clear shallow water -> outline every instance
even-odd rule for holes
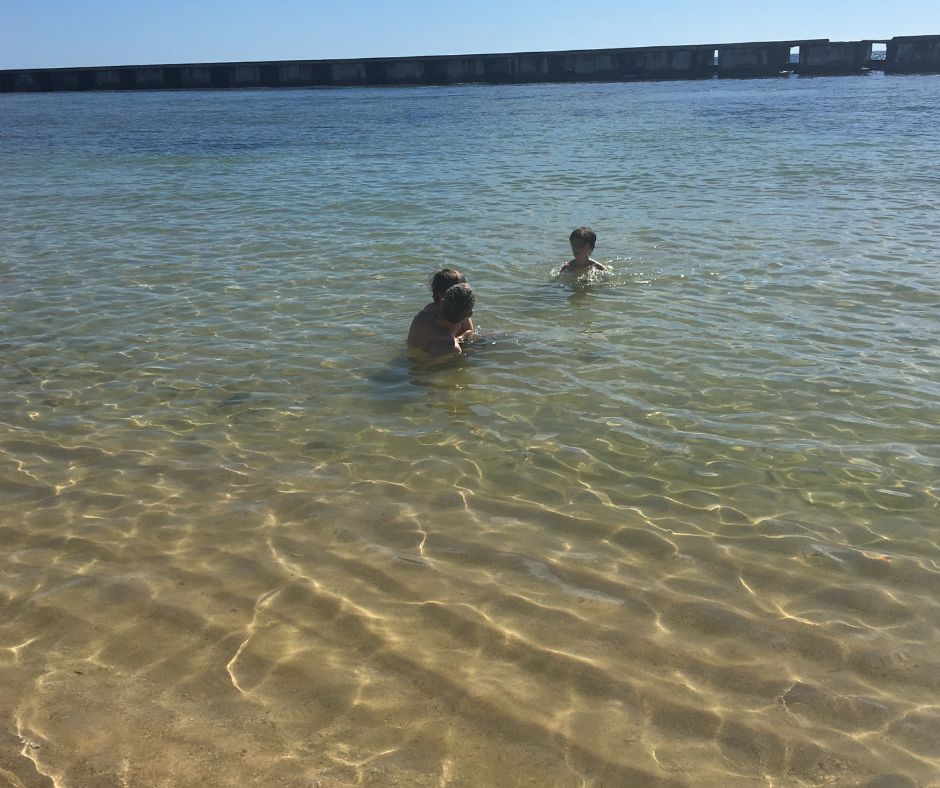
[[[937,344],[940,297],[940,79],[860,78],[537,87],[0,96],[0,300],[0,541],[0,706],[4,711],[0,766],[27,784],[113,784],[434,785],[850,784],[894,774],[898,785],[934,783],[940,770],[940,544],[940,351]],[[445,264],[461,268],[479,293],[475,319],[483,337],[465,358],[426,374],[409,368],[402,344],[431,272]],[[592,224],[609,277],[589,284],[557,280],[571,227]]]

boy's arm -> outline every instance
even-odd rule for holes
[[[468,341],[474,337],[474,327],[471,318],[466,318],[461,323],[455,336],[458,342]]]
[[[595,268],[601,271],[605,271],[606,267],[595,260],[591,259],[590,263],[591,262]]]

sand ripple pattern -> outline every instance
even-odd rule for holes
[[[211,785],[326,786],[934,785],[940,772],[940,350],[940,223],[940,78],[871,78],[497,88],[2,96],[0,274],[0,775],[13,786]],[[427,373],[408,366],[401,343],[431,270],[450,263],[466,271],[477,290],[480,339],[459,363]],[[596,227],[610,275],[588,284],[557,278],[570,228],[586,221]]]

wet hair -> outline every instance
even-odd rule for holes
[[[569,239],[571,243],[580,246],[586,245],[593,250],[596,244],[596,233],[589,227],[583,226],[574,230],[570,235]]]
[[[442,300],[447,290],[451,287],[457,284],[461,284],[466,282],[465,277],[458,271],[454,269],[444,268],[433,274],[428,286],[433,298],[434,302],[438,302]]]
[[[441,303],[441,313],[443,318],[449,322],[456,323],[468,317],[472,312],[475,302],[475,293],[467,283],[459,283],[449,288],[446,292]]]

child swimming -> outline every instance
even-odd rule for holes
[[[596,245],[596,234],[590,227],[582,226],[571,232],[569,239],[572,253],[575,257],[561,267],[560,273],[566,273],[578,276],[591,271],[605,271],[606,267],[590,257]]]

